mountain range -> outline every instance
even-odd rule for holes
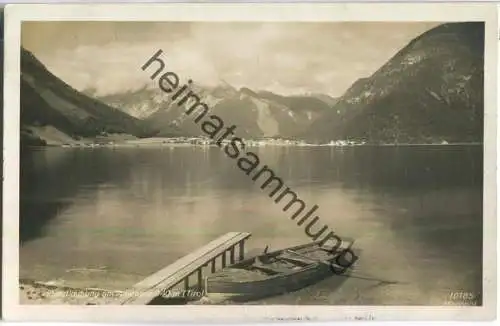
[[[190,86],[194,93],[199,94],[203,102],[208,105],[212,113],[217,115],[225,121],[238,126],[238,135],[247,138],[274,137],[291,137],[306,130],[314,120],[330,108],[335,99],[323,94],[317,94],[294,96],[284,96],[264,91],[256,92],[247,88],[237,89],[222,81],[218,87],[209,87],[197,85]],[[158,132],[158,136],[170,136],[176,134],[186,136],[201,136],[200,127],[194,124],[191,119],[183,118],[184,107],[179,106],[158,88],[145,87],[136,91],[99,97],[98,99],[109,105],[120,109],[128,114],[143,120],[150,127]],[[87,94],[92,95],[93,91],[88,89]]]
[[[225,123],[237,125],[237,135],[246,138],[277,137],[302,139],[319,142],[334,140],[356,140],[373,143],[481,142],[483,132],[483,111],[484,23],[446,23],[428,31],[413,40],[370,76],[361,77],[338,99],[325,94],[307,94],[285,96],[266,91],[236,88],[224,82],[215,88],[197,85],[191,87]],[[146,86],[138,90],[97,97],[95,90],[77,91],[52,74],[27,50],[21,48],[21,133],[23,142],[27,144],[61,143],[83,139],[92,139],[114,135],[141,137],[200,136],[200,127],[183,114],[183,108],[174,103],[159,89]]]

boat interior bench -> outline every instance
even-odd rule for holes
[[[301,258],[295,257],[283,256],[278,258],[292,263],[293,264],[303,267],[316,263],[316,261],[300,259]]]
[[[291,250],[286,250],[283,252],[287,254],[287,256],[282,256],[284,259],[296,261],[300,263],[309,265],[313,263],[317,263],[318,261],[314,259],[307,256],[303,255]]]
[[[260,270],[272,275],[291,272],[290,271],[290,269],[286,268],[273,267],[269,266],[257,266],[253,265],[252,268]]]

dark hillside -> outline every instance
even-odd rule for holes
[[[23,144],[44,144],[44,139],[36,132],[41,128],[45,128],[50,126],[52,131],[58,131],[74,139],[78,139],[82,137],[92,137],[116,133],[133,135],[139,137],[145,137],[153,134],[145,127],[141,121],[77,91],[47,70],[45,66],[30,52],[21,48],[21,132]]]
[[[483,102],[484,24],[480,22],[475,23],[450,23],[439,26],[423,34],[412,41],[370,77],[358,80],[339,100],[332,110],[327,112],[313,123],[303,137],[321,140],[356,139],[371,142],[412,143],[425,142],[480,142],[483,138]]]

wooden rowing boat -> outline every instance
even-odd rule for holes
[[[294,291],[315,283],[330,276],[335,275],[332,268],[339,267],[336,263],[338,255],[352,246],[352,242],[347,245],[342,245],[333,253],[327,248],[320,246],[319,241],[307,244],[288,248],[262,254],[255,257],[243,260],[209,276],[205,280],[205,297],[220,300],[243,301],[276,295]]]

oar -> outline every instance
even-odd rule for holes
[[[364,280],[382,282],[380,283],[395,284],[411,284],[407,282],[395,281],[384,280],[370,277],[354,275],[350,274],[341,274],[337,276],[342,276],[352,278],[362,279]]]
[[[393,284],[410,284],[406,282],[395,281],[391,281],[373,278],[364,276],[360,276],[349,274],[338,274],[336,275],[341,276],[360,279],[372,281],[377,281],[382,283]],[[299,257],[310,260],[311,261],[317,262],[319,263],[330,264],[329,262],[315,259],[306,256],[290,250],[286,250],[284,251],[290,254],[293,254]]]

